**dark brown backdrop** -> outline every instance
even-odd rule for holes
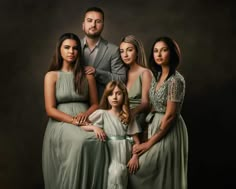
[[[182,50],[183,58],[180,70],[185,77],[187,84],[186,96],[182,114],[187,124],[189,135],[190,148],[189,155],[189,189],[210,188],[232,188],[236,185],[233,181],[235,174],[235,159],[233,143],[236,136],[234,119],[235,115],[235,83],[236,79],[235,52],[235,15],[233,8],[233,4],[227,1],[207,0],[161,0],[81,0],[74,1],[52,0],[44,1],[28,0],[1,0],[0,4],[1,50],[1,81],[2,85],[1,96],[0,158],[0,189],[43,189],[43,183],[41,167],[41,154],[42,142],[46,121],[43,97],[43,78],[52,56],[57,39],[63,32],[73,32],[83,37],[81,26],[83,11],[88,7],[94,5],[99,6],[105,10],[105,28],[103,36],[114,43],[118,44],[121,37],[128,34],[133,34],[142,40],[149,56],[151,43],[157,36],[166,35],[173,37],[179,44]]]

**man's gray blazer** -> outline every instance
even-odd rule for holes
[[[103,93],[105,87],[108,82],[112,80],[120,80],[125,83],[126,81],[126,68],[120,57],[119,48],[115,45],[101,38],[100,42],[98,46],[98,50],[97,55],[94,62],[94,65],[92,65],[96,70],[95,76],[97,87],[99,100],[100,100]],[[84,46],[84,42],[85,38],[81,40],[82,50],[83,52]],[[86,61],[84,65],[87,65]]]

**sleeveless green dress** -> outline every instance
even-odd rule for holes
[[[45,133],[43,144],[43,152],[42,156],[44,181],[45,185],[45,189],[106,189],[108,162],[108,154],[107,149],[104,143],[97,140],[93,132],[87,132],[78,127],[68,123],[62,122],[49,118],[49,119]],[[74,76],[72,72],[62,72],[58,71],[58,79],[56,83],[56,93],[57,109],[73,116],[77,115],[80,112],[85,112],[88,108],[88,84],[86,79],[86,86],[83,92],[85,94],[80,95],[75,92],[73,80]]]
[[[160,88],[156,92],[156,85],[157,83],[155,78],[152,79],[151,87],[149,92],[150,100],[156,112],[151,123],[149,124],[148,129],[148,139],[155,134],[160,126],[161,122],[166,110],[167,100],[178,102],[177,118],[171,127],[166,135],[139,158],[140,167],[138,171],[134,174],[129,176],[129,184],[128,188],[133,189],[187,189],[187,174],[188,152],[188,135],[186,126],[184,120],[180,114],[182,106],[184,100],[185,90],[185,81],[180,73],[176,72],[176,74],[172,76],[165,81]],[[159,78],[158,76],[157,82]]]
[[[142,78],[143,74],[142,72],[134,82],[130,89],[128,91],[128,96],[130,105],[130,109],[134,109],[135,108],[139,105],[141,104],[142,94]],[[139,137],[141,141],[145,141],[147,138],[147,124],[145,121],[146,115],[147,117],[148,112],[140,112],[140,113],[136,115],[135,119],[138,125],[141,129],[142,132],[139,135]]]

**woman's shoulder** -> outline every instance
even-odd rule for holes
[[[176,71],[174,78],[179,79],[183,81],[185,80],[184,77],[180,72]]]
[[[45,76],[45,80],[55,80],[56,81],[58,77],[58,71],[50,71],[46,73]]]
[[[132,72],[132,76],[133,74],[140,77],[147,76],[152,76],[152,73],[150,69],[149,68],[145,68],[145,67],[139,65],[138,69],[137,70]]]
[[[143,68],[141,73],[140,76],[141,80],[142,78],[142,83],[148,84],[147,85],[151,83],[153,75],[150,69],[146,68]]]
[[[58,73],[58,71],[48,71],[45,75],[45,76],[48,75],[57,75]]]
[[[185,81],[184,76],[180,73],[177,71],[176,70],[175,75],[174,73],[170,79],[171,82],[183,83],[184,85]]]
[[[140,73],[144,76],[148,76],[151,77],[153,75],[151,70],[148,68],[142,68],[142,72]]]

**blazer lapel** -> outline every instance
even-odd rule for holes
[[[99,49],[96,57],[94,62],[94,66],[95,68],[98,67],[98,66],[105,55],[105,51],[106,52],[108,47],[107,46],[107,41],[105,41],[105,40],[101,38],[100,44],[99,45]]]

